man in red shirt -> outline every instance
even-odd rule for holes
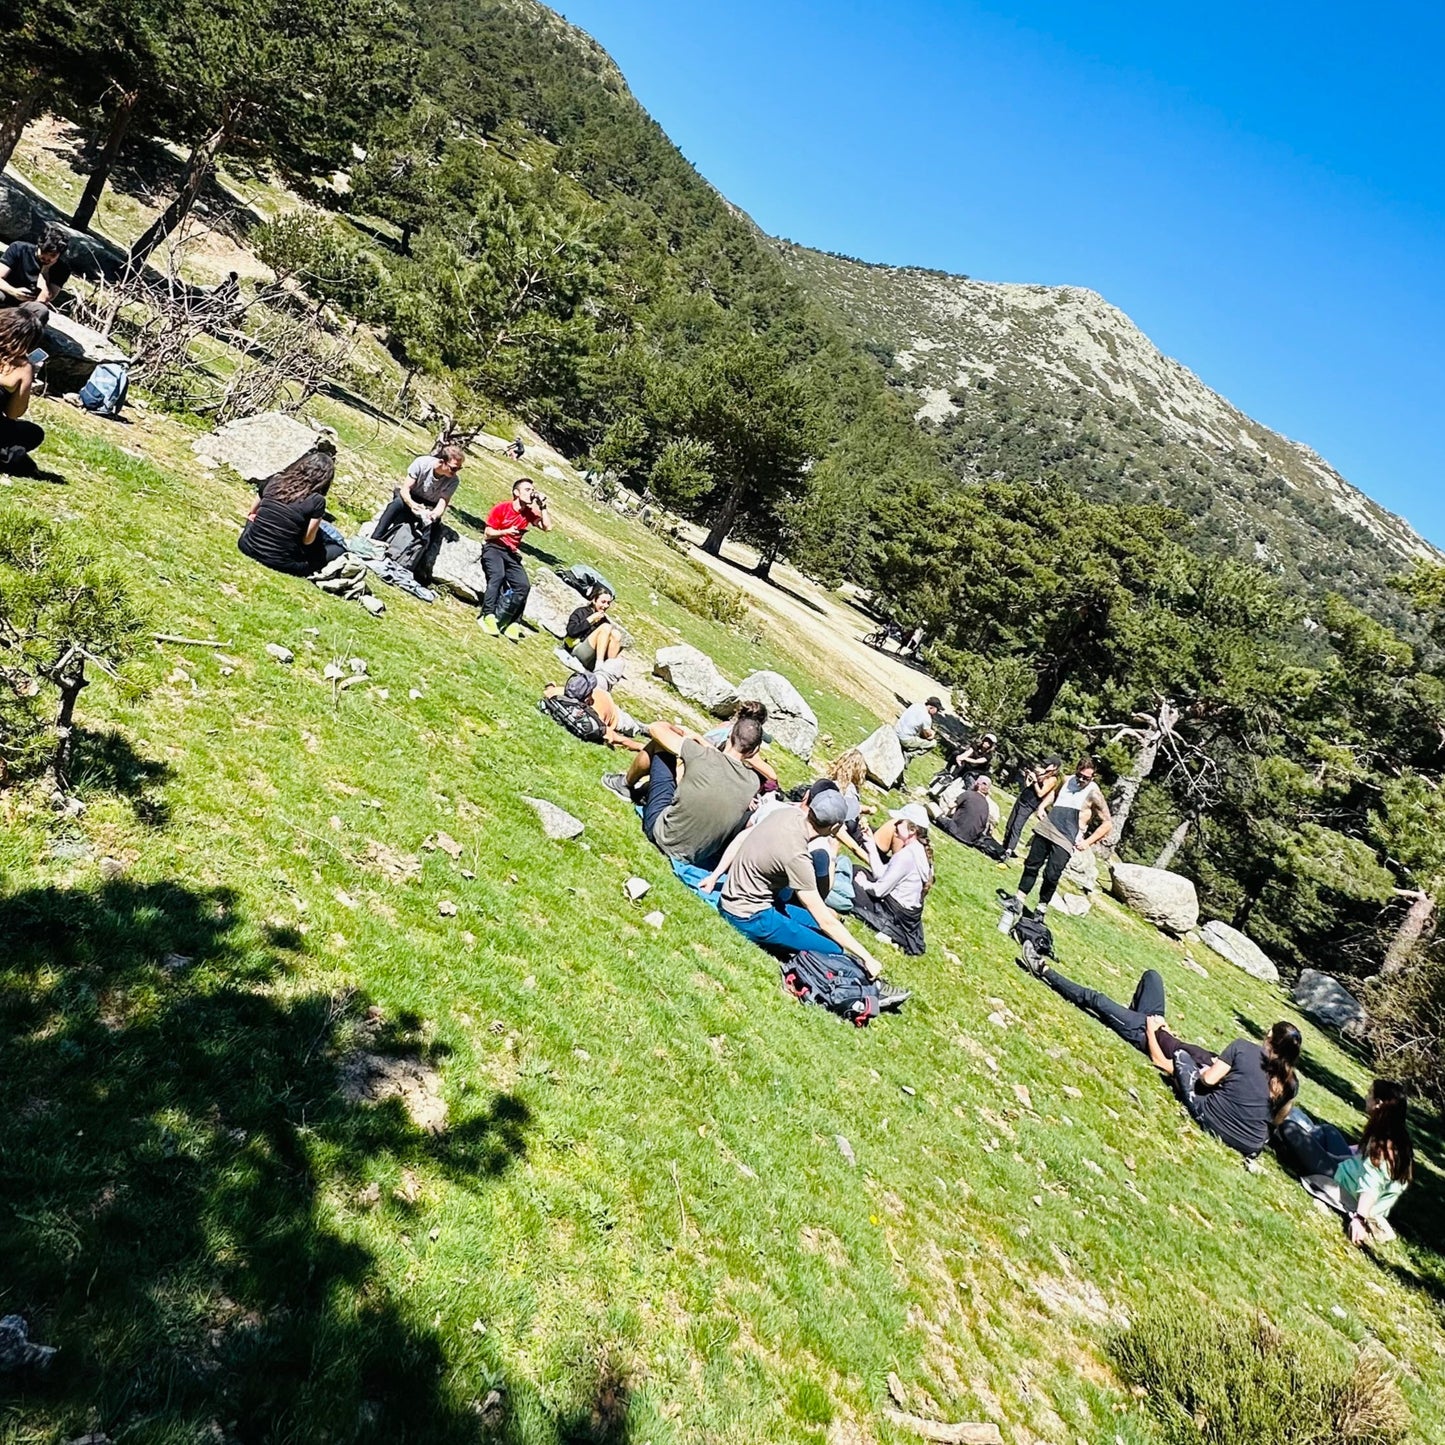
[[[518,643],[527,635],[519,623],[530,591],[530,583],[519,556],[520,538],[530,525],[547,532],[552,527],[547,498],[537,493],[531,480],[524,477],[513,483],[512,500],[496,504],[486,519],[481,561],[487,582],[479,623],[489,636],[503,636]],[[498,613],[504,588],[511,588],[511,595],[506,621],[500,620]]]

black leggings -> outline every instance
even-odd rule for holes
[[[41,426],[31,421],[0,416],[0,464],[8,459],[4,454],[17,447],[25,453],[34,452],[44,442],[45,432]]]
[[[1127,1008],[1101,992],[1081,986],[1051,969],[1045,969],[1042,977],[1054,991],[1074,1005],[1092,1014],[1137,1050],[1147,1053],[1147,1020],[1149,1016],[1163,1016],[1165,1012],[1165,986],[1161,975],[1155,970],[1146,970],[1140,978],[1130,1004]],[[1172,1060],[1177,1052],[1187,1052],[1202,1069],[1213,1061],[1214,1055],[1202,1046],[1183,1043],[1166,1030],[1160,1029],[1157,1035],[1162,1053]]]
[[[1042,869],[1043,880],[1039,896],[1041,905],[1051,902],[1073,851],[1063,844],[1054,842],[1036,832],[1032,838],[1018,890],[1026,897],[1030,895]]]
[[[530,583],[525,569],[518,555],[510,549],[489,541],[482,547],[481,560],[487,583],[482,608],[483,616],[493,616],[500,625],[514,620],[522,615],[530,590]],[[510,587],[512,595],[507,617],[503,618],[498,612],[504,587]]]

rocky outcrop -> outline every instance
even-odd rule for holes
[[[1178,936],[1182,936],[1197,926],[1199,909],[1197,894],[1192,881],[1170,871],[1115,862],[1110,870],[1113,895],[1157,927]]]
[[[871,779],[885,789],[892,789],[902,777],[907,763],[893,725],[885,724],[858,745],[857,751],[863,756]]]
[[[1301,973],[1291,995],[1293,1001],[1300,1010],[1319,1022],[1353,1036],[1362,1036],[1368,1021],[1368,1015],[1362,1004],[1337,979],[1307,967]]]
[[[560,638],[565,638],[568,621],[572,612],[579,604],[579,594],[548,569],[540,568],[533,570],[528,568],[531,586],[523,616],[525,621]]]
[[[50,354],[43,373],[50,393],[59,394],[77,391],[88,382],[96,366],[102,362],[125,362],[129,360],[127,354],[101,333],[72,320],[57,311],[52,311],[41,345]]]
[[[247,481],[258,482],[273,476],[320,443],[335,445],[335,433],[328,428],[319,429],[295,418],[278,413],[265,413],[230,422],[194,442],[192,448],[202,465],[212,468],[225,464]]]
[[[481,564],[481,543],[471,538],[459,536],[449,529],[444,529],[443,538],[433,569],[433,582],[435,586],[446,589],[466,602],[479,605],[485,592],[486,580]]]
[[[1203,940],[1214,952],[1252,976],[1264,982],[1278,983],[1279,975],[1276,965],[1254,942],[1241,932],[1222,922],[1215,920],[1205,923],[1200,931]]]
[[[767,731],[777,743],[805,760],[810,756],[817,737],[818,727],[816,716],[797,688],[784,675],[766,670],[753,673],[737,685],[737,700],[761,701],[768,709]]]
[[[654,674],[666,681],[682,696],[715,715],[728,716],[735,709],[738,699],[737,690],[723,675],[711,658],[698,649],[685,644],[658,649],[653,670]]]

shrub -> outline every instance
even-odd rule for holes
[[[1182,1300],[1150,1304],[1131,1325],[1112,1340],[1111,1353],[1124,1380],[1144,1389],[1166,1445],[1394,1445],[1409,1427],[1409,1412],[1387,1367],[1378,1355],[1362,1349],[1351,1366],[1319,1347],[1286,1337],[1263,1317],[1239,1314],[1218,1318],[1181,1308]]]
[[[716,582],[705,575],[699,575],[693,582],[667,578],[659,582],[659,591],[695,615],[718,622],[727,627],[743,631],[748,635],[753,635],[757,629],[750,626],[752,611],[743,593],[735,589]]]

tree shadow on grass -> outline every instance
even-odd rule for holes
[[[310,990],[276,944],[250,930],[227,891],[116,880],[89,893],[42,887],[0,898],[0,1311],[24,1314],[35,1338],[61,1347],[43,1375],[0,1380],[0,1438],[17,1429],[63,1439],[94,1431],[131,1440],[511,1442],[525,1412],[528,1441],[560,1440],[566,1421],[503,1385],[489,1413],[446,1358],[443,1338],[410,1314],[348,1216],[368,1206],[390,1213],[424,1209],[412,1188],[393,1193],[393,1179],[441,1177],[462,1187],[483,1190],[525,1154],[530,1113],[520,1098],[500,1093],[437,1136],[414,1128],[396,1099],[376,1107],[348,1107],[337,1090],[337,1058],[367,1014],[365,997]],[[384,1051],[405,1041],[371,1012],[367,1047]],[[617,1433],[564,1438],[622,1440]]]
[[[78,727],[76,734],[75,761],[71,771],[74,790],[82,794],[100,792],[122,797],[130,803],[139,821],[150,828],[163,829],[170,821],[170,806],[159,791],[171,777],[171,770],[167,764],[143,755],[121,731],[113,729],[101,732]]]

